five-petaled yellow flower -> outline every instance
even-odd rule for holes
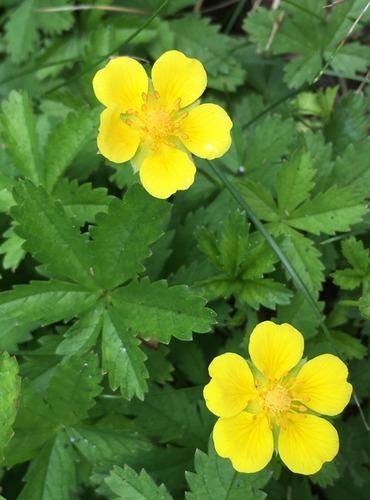
[[[235,469],[240,472],[253,473],[262,469],[269,463],[275,448],[288,468],[296,473],[313,474],[320,470],[324,462],[331,461],[339,451],[339,441],[337,432],[331,424],[317,414],[332,416],[339,414],[348,403],[352,392],[352,386],[346,381],[348,374],[347,366],[337,357],[330,354],[320,355],[305,363],[301,360],[304,347],[303,336],[289,324],[278,325],[267,321],[258,325],[251,334],[249,348],[250,364],[237,354],[227,353],[216,357],[209,366],[209,372],[212,379],[204,389],[204,395],[208,409],[219,417],[214,427],[213,438],[216,450],[221,457],[230,458]]]
[[[195,166],[192,160],[191,153],[202,158],[211,159],[220,157],[229,149],[231,142],[230,133],[232,123],[228,115],[220,106],[213,104],[199,104],[198,100],[204,91],[207,83],[207,77],[203,66],[198,60],[189,58],[180,52],[173,50],[165,53],[155,62],[149,79],[142,65],[131,57],[118,57],[111,60],[106,67],[97,72],[93,81],[93,87],[98,100],[107,107],[101,115],[98,139],[98,147],[101,153],[112,162],[120,163],[130,160],[135,172],[139,171],[141,181],[145,189],[152,195],[159,198],[167,198],[178,190],[188,189],[194,181]]]

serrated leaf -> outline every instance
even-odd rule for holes
[[[14,205],[14,200],[12,195],[12,191],[14,183],[14,179],[5,175],[0,175],[0,212],[8,212],[11,206]]]
[[[56,354],[64,355],[66,359],[74,355],[80,355],[89,351],[93,346],[102,329],[104,307],[102,303],[98,302],[95,307],[82,316],[80,320],[76,321],[64,334],[65,339],[60,343],[56,350]]]
[[[9,20],[6,25],[5,29],[6,31],[5,38],[7,45],[7,50],[14,62],[19,63],[27,60],[30,53],[34,50],[38,40],[36,21],[34,14],[35,0],[26,0],[21,2],[17,9],[11,13]]]
[[[114,198],[107,194],[107,188],[93,188],[90,183],[85,183],[80,185],[75,181],[69,182],[65,180],[58,182],[52,196],[61,201],[64,209],[68,217],[75,219],[78,225],[81,226],[89,222],[94,222],[98,212],[107,212],[109,203]]]
[[[131,500],[171,500],[172,498],[167,491],[164,485],[157,486],[153,480],[143,468],[138,475],[133,469],[126,465],[122,468],[115,465],[109,475],[105,480],[105,482],[114,495],[109,497],[115,500],[127,500],[128,498]]]
[[[306,201],[314,184],[313,181],[314,173],[309,156],[306,152],[302,154],[296,154],[289,160],[284,163],[283,164],[277,175],[277,186],[276,184],[278,205],[281,215],[288,215],[292,212],[302,203]]]
[[[23,380],[22,383],[19,408],[14,427],[15,431],[15,435],[6,448],[4,453],[5,457],[5,464],[9,467],[15,464],[25,462],[35,455],[35,450],[39,449],[43,444],[54,436],[58,428],[58,421],[54,414],[43,400],[40,394],[36,391],[28,380]]]
[[[37,22],[38,28],[47,33],[60,33],[70,28],[73,24],[74,20],[72,5],[69,9],[64,9],[60,11],[42,12],[35,11],[35,15],[37,16]],[[71,4],[71,0],[53,0],[53,7],[63,7],[68,6]],[[48,0],[36,0],[38,9],[46,8],[50,8],[51,4]]]
[[[333,234],[339,231],[348,231],[352,225],[360,222],[368,210],[366,205],[360,201],[359,197],[347,188],[341,188],[333,186],[323,193],[319,193],[312,199],[307,201],[301,205],[286,218],[286,223],[295,228],[317,234],[323,233],[328,234]]]
[[[277,207],[274,199],[269,189],[260,183],[252,181],[246,177],[237,183],[236,184],[239,191],[259,218],[268,221],[275,221],[279,220],[278,208]]]
[[[93,426],[80,426],[67,428],[66,432],[69,437],[70,441],[86,459],[90,464],[95,465],[101,462],[111,462],[116,461],[123,463],[133,460],[135,456],[142,457],[145,453],[151,449],[151,445],[145,437],[137,432],[133,432],[123,428],[114,429],[109,427],[95,425]]]
[[[267,278],[262,279],[246,280],[242,285],[235,295],[238,300],[239,301],[252,307],[258,309],[260,305],[262,305],[274,310],[277,304],[288,304],[290,301],[291,291],[287,289],[282,283],[276,283],[272,280]]]
[[[128,190],[123,201],[115,199],[110,203],[107,214],[99,214],[96,221],[97,227],[91,228],[91,234],[94,241],[92,247],[95,259],[94,271],[97,282],[105,289],[111,289],[134,277],[145,269],[141,262],[152,254],[149,246],[163,235],[163,225],[165,218],[169,215],[170,206],[167,202],[156,199],[147,194],[141,186],[135,184]]]
[[[201,297],[192,294],[187,286],[178,286],[168,287],[166,280],[151,283],[145,278],[139,282],[135,280],[128,285],[118,289],[112,293],[112,303],[121,316],[123,324],[134,331],[139,333],[145,338],[156,336],[160,342],[168,343],[173,336],[181,340],[191,340],[193,332],[202,333],[209,331],[214,321],[214,311],[205,307],[206,300]]]
[[[369,272],[370,261],[369,250],[364,248],[362,241],[357,240],[353,237],[350,237],[343,241],[341,246],[343,254],[352,267],[342,270],[337,270],[332,274],[335,284],[341,288],[347,290],[352,290],[362,285],[365,280],[370,280],[370,270]]]
[[[63,431],[58,433],[55,439],[44,446],[41,452],[31,463],[24,478],[26,484],[18,497],[19,500],[39,499],[42,500],[70,500],[71,496],[71,491],[75,490],[77,485],[76,474],[74,463],[77,457],[66,434]]]
[[[145,430],[146,434],[162,443],[170,442],[189,447],[203,447],[207,442],[211,428],[213,418],[205,407],[204,403],[201,399],[200,390],[195,391],[196,397],[192,398],[187,389],[174,390],[169,385],[161,389],[157,388],[153,388],[146,396],[144,401],[132,400],[128,409],[128,414],[136,416],[135,423],[139,428]]]
[[[19,93],[12,90],[8,100],[3,102],[2,107],[3,112],[0,117],[1,133],[3,139],[9,156],[13,162],[15,167],[21,175],[29,178],[37,184],[43,179],[43,167],[36,128],[36,123],[32,108],[32,104],[27,93]],[[30,2],[24,2],[25,5]]]
[[[198,449],[195,454],[195,473],[186,472],[186,477],[192,492],[186,493],[186,500],[238,500],[242,498],[246,500],[263,500],[267,495],[259,489],[264,487],[268,482],[272,476],[271,472],[267,470],[251,474],[244,474],[236,472],[229,460],[219,457],[216,453],[211,439],[210,439],[208,455]]]
[[[249,226],[246,222],[245,212],[241,212],[237,210],[233,212],[229,212],[228,217],[220,223],[221,229],[220,239],[218,243],[218,246],[220,254],[218,258],[219,263],[219,267],[229,274],[234,277],[238,275],[248,247],[249,239]]]
[[[74,425],[88,416],[88,411],[95,403],[94,398],[103,390],[99,384],[102,378],[101,370],[99,367],[99,359],[95,354],[90,353],[83,356],[74,356],[68,359],[65,363],[58,366],[51,379],[47,392],[49,404],[57,416],[64,425]]]
[[[56,273],[57,277],[63,276],[90,287],[95,287],[92,271],[92,259],[86,237],[80,233],[79,228],[67,217],[61,204],[57,202],[53,202],[45,190],[41,186],[37,188],[31,181],[19,182],[14,191],[14,197],[18,205],[12,208],[12,215],[19,224],[15,230],[17,234],[26,240],[25,248],[34,255],[37,260],[47,265],[51,272]]]
[[[19,237],[14,231],[14,227],[12,226],[5,231],[3,235],[6,239],[0,246],[0,254],[4,254],[3,265],[4,269],[10,269],[14,271],[16,270],[24,256],[26,252],[23,248],[24,239]]]
[[[47,324],[62,320],[66,321],[90,308],[98,298],[98,293],[95,294],[89,290],[74,284],[54,280],[50,281],[39,281],[32,282],[28,285],[18,285],[12,290],[0,293],[0,314],[3,319],[9,319],[13,318],[17,319],[18,324],[26,324],[37,321]]]
[[[144,394],[147,390],[147,384],[148,372],[144,363],[146,357],[143,351],[139,347],[140,342],[136,337],[140,330],[133,330],[137,333],[133,333],[125,320],[121,317],[121,312],[110,307],[104,318],[102,344],[103,368],[108,374],[109,382],[112,389],[116,390],[119,386],[122,394],[125,398],[130,399],[135,395],[140,399],[144,399]]]
[[[359,300],[358,304],[361,315],[366,319],[370,319],[370,292],[368,289]]]
[[[5,352],[0,355],[0,462],[2,458],[4,448],[10,440],[13,434],[12,425],[16,417],[18,406],[18,400],[20,389],[20,379],[18,375],[18,363],[14,357],[10,357],[8,353]]]
[[[338,350],[342,355],[342,360],[363,359],[366,354],[367,350],[360,339],[354,337],[344,332],[336,330],[332,330],[331,332],[333,340]]]
[[[73,161],[77,154],[84,146],[88,141],[94,137],[95,129],[95,117],[91,110],[87,107],[83,107],[74,112],[69,114],[63,122],[57,124],[51,131],[44,149],[44,163],[46,167],[45,181],[45,185],[48,192],[52,192],[59,180]]]

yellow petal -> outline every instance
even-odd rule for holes
[[[215,358],[209,366],[209,373],[212,379],[205,387],[203,393],[208,409],[217,416],[227,417],[226,418],[235,416],[247,407],[249,401],[253,400],[258,398],[258,393],[255,388],[253,375],[246,361],[240,356],[234,353],[225,353]]]
[[[165,144],[158,144],[152,154],[144,160],[140,168],[140,177],[143,187],[153,196],[158,198],[165,199],[172,195],[178,190],[184,190],[189,188],[193,183],[196,170],[195,166],[187,154],[174,147],[171,147]]]
[[[288,419],[286,427],[281,428],[278,441],[278,449],[281,459],[287,466],[293,472],[307,475],[316,473],[320,470],[324,462],[329,462],[337,455],[339,448],[339,440],[337,432],[333,426],[327,421],[322,418],[312,415],[306,415],[304,419],[299,415],[295,415],[292,420]]]
[[[256,326],[250,337],[249,352],[253,363],[266,377],[279,379],[286,373],[296,366],[302,357],[304,346],[304,340],[302,335],[293,327],[286,323],[278,325],[270,321],[265,321]]]
[[[203,104],[190,111],[188,116],[183,120],[180,135],[182,141],[189,151],[198,156],[210,160],[222,156],[229,148],[231,144],[231,140],[230,131],[233,125],[231,120],[225,110],[219,106],[214,104]]]
[[[93,86],[96,97],[100,102],[106,106],[113,104],[120,104],[125,111],[130,109],[139,110],[143,102],[142,93],[148,93],[148,77],[142,65],[135,60],[129,57],[119,57],[113,59],[102,69],[97,72],[93,80]]]
[[[345,364],[336,356],[329,354],[323,354],[307,362],[301,369],[297,376],[297,383],[294,389],[297,398],[304,404],[311,409],[319,413],[332,416],[340,413],[349,402],[352,392],[352,385],[347,382],[348,370]]]
[[[207,77],[203,66],[198,60],[189,58],[180,52],[173,50],[164,53],[153,65],[152,72],[153,87],[160,94],[161,103],[167,111],[172,111],[174,104],[180,98],[180,106],[182,108],[191,104],[199,98],[204,91],[207,83]]]
[[[134,130],[130,127],[121,119],[120,115],[123,111],[119,105],[111,105],[101,113],[100,120],[99,134],[97,140],[99,150],[104,157],[115,163],[121,163],[130,160],[134,155],[140,143],[140,133]]]
[[[273,435],[269,427],[268,421],[263,413],[255,415],[246,412],[242,412],[236,416],[231,418],[221,418],[216,422],[213,433],[213,438],[216,451],[221,457],[228,458],[232,461],[232,465],[238,472],[249,473],[259,472],[270,462],[274,448]]]

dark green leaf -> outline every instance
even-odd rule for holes
[[[10,356],[5,352],[0,355],[0,461],[2,458],[3,451],[13,434],[12,425],[15,419],[18,407],[18,400],[20,389],[20,379],[18,375],[18,365],[16,359]]]

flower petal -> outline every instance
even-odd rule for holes
[[[195,166],[187,154],[174,147],[171,147],[165,144],[158,144],[152,154],[144,160],[140,168],[140,178],[143,186],[151,195],[158,198],[165,199],[172,195],[178,190],[184,190],[189,188],[193,183],[196,170]]]
[[[305,419],[300,415],[294,415],[294,418],[288,420],[287,425],[281,428],[278,441],[278,449],[281,459],[292,472],[303,474],[314,474],[320,470],[324,462],[329,462],[337,455],[339,448],[339,438],[336,430],[329,422],[322,418],[312,415],[305,415]]]
[[[255,388],[253,375],[245,359],[234,353],[226,353],[214,358],[209,367],[209,373],[212,379],[205,387],[203,393],[208,409],[216,415],[228,418],[236,415],[246,408],[249,401],[258,398],[258,393]]]
[[[99,150],[104,157],[113,162],[120,163],[130,160],[134,155],[140,143],[140,133],[134,130],[130,127],[121,119],[120,114],[123,112],[121,106],[117,105],[111,105],[101,113],[100,120],[99,134],[97,140]]]
[[[210,160],[222,156],[229,148],[231,144],[231,140],[230,131],[233,125],[231,120],[225,110],[219,106],[214,104],[203,104],[190,111],[188,116],[183,120],[180,132],[180,136],[183,143],[189,151],[198,156]]]
[[[180,108],[185,107],[197,100],[204,91],[207,83],[207,76],[203,66],[198,60],[189,58],[180,52],[173,50],[164,53],[154,64],[152,70],[152,77],[154,89],[159,93],[162,104],[167,111],[172,111],[175,102],[181,97]]]
[[[93,86],[96,97],[100,102],[106,106],[113,104],[120,104],[124,111],[131,109],[139,110],[143,103],[142,92],[147,93],[149,80],[147,75],[143,66],[134,59],[127,57],[118,57],[110,60],[105,67],[97,72],[93,80]]]
[[[309,408],[319,413],[332,416],[340,413],[349,402],[352,392],[352,385],[347,382],[348,370],[345,364],[336,356],[329,354],[323,354],[309,361],[302,367],[297,376],[297,384],[294,388],[296,395],[295,397]]]
[[[250,337],[249,350],[251,359],[254,365],[267,377],[279,379],[297,365],[303,355],[304,343],[303,336],[293,327],[286,323],[278,325],[270,321],[265,321],[256,326]]]
[[[233,418],[221,418],[216,422],[213,433],[213,438],[216,452],[222,457],[231,459],[233,467],[239,472],[248,473],[253,473],[261,470],[270,462],[274,448],[273,435],[269,427],[268,421],[263,413],[255,415],[246,412],[242,412]]]

